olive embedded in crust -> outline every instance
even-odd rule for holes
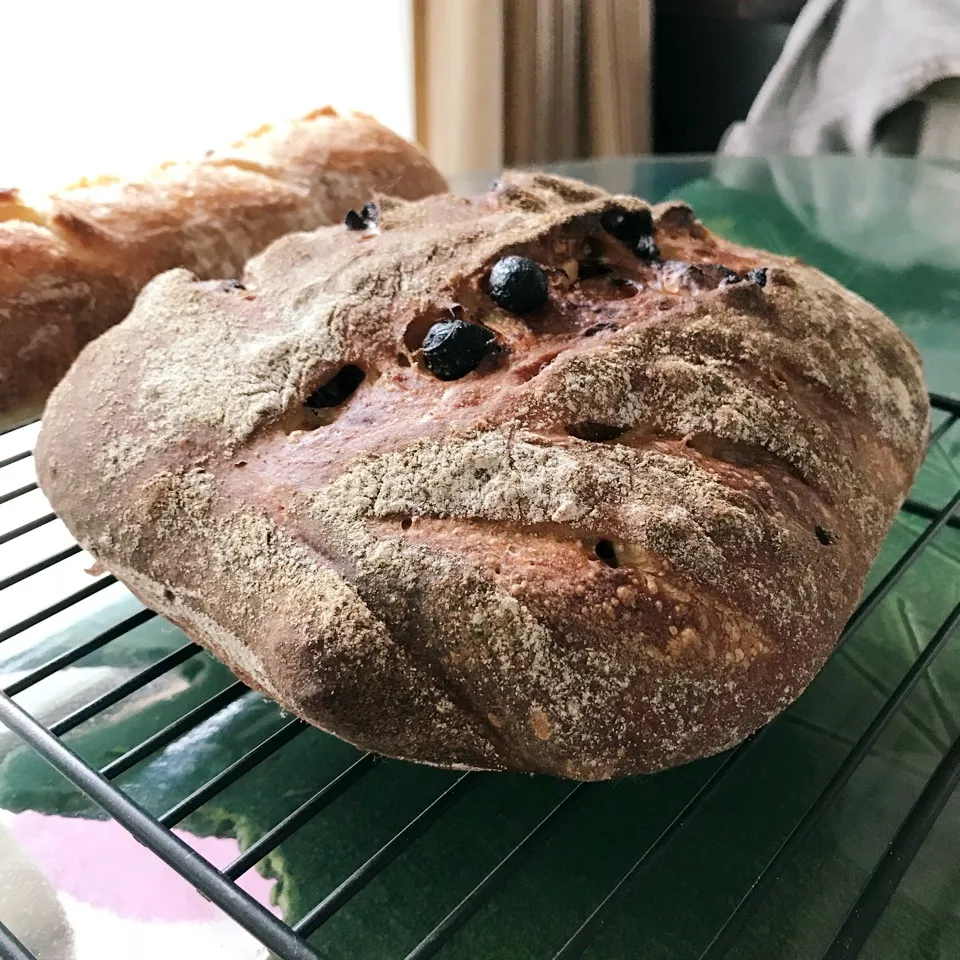
[[[357,211],[350,208],[344,218],[344,223],[348,230],[361,231],[367,227],[362,217]]]
[[[632,244],[644,237],[651,237],[653,233],[653,220],[650,211],[629,211],[617,209],[612,209],[604,212],[601,216],[601,224],[603,229],[619,240]]]
[[[629,211],[618,209],[610,209],[602,214],[600,220],[603,229],[632,249],[639,259],[646,261],[654,261],[660,259],[660,251],[653,237],[654,229],[652,215],[649,210],[639,211]]]
[[[641,237],[631,245],[634,252],[640,260],[651,262],[660,260],[660,252],[659,248],[651,235]]]
[[[428,331],[422,343],[423,362],[427,369],[440,380],[453,380],[461,378],[474,370],[488,354],[496,350],[496,339],[493,333],[485,327],[456,318],[435,323]]]
[[[348,211],[344,218],[344,224],[349,230],[360,231],[370,230],[376,227],[379,223],[379,209],[376,203],[370,202],[362,207],[359,213],[352,209]]]
[[[502,258],[494,264],[490,274],[488,290],[490,296],[498,306],[517,314],[527,313],[537,309],[545,303],[548,296],[548,289],[546,275],[541,267],[534,261],[523,256],[511,255]]]

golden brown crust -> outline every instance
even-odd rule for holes
[[[384,192],[411,199],[446,189],[442,178],[417,148],[365,115],[339,115],[327,107],[286,125],[266,126],[224,151],[211,152],[198,162],[165,164],[143,181],[132,183],[108,178],[82,183],[49,198],[42,207],[30,206],[12,190],[0,191],[0,425],[34,415],[84,345],[124,317],[142,286],[156,274],[180,265],[203,277],[238,277],[245,261],[284,233],[339,222],[347,211]]]
[[[604,212],[648,210],[644,202],[545,174],[512,174],[487,196],[383,203],[379,229],[329,228],[282,238],[249,265],[243,292],[175,270],[149,283],[128,320],[90,346],[51,400],[37,449],[40,484],[80,542],[142,597],[271,696],[324,729],[389,755],[456,767],[528,770],[594,780],[661,768],[732,746],[795,698],[823,663],[859,595],[867,570],[922,458],[929,416],[918,353],[880,312],[821,274],[795,261],[735,246],[709,234],[682,205],[654,208],[660,260],[641,259],[601,227]],[[501,349],[460,380],[440,381],[425,368],[419,346],[429,325],[452,312],[495,331]],[[547,271],[549,302],[523,317],[497,307],[487,293],[490,267],[514,252],[534,259]],[[366,378],[341,405],[316,413],[303,402],[349,364]]]

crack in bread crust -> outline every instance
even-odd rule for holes
[[[148,284],[129,319],[90,346],[51,400],[37,449],[40,484],[80,542],[142,597],[275,699],[326,730],[384,754],[457,768],[525,770],[593,780],[653,770],[719,751],[739,741],[795,699],[827,658],[861,590],[869,565],[920,463],[930,418],[918,354],[879,310],[797,261],[732,245],[707,232],[681,204],[653,208],[654,239],[668,265],[636,253],[603,229],[613,211],[647,220],[646,203],[545,174],[507,174],[491,193],[471,199],[446,195],[412,203],[383,198],[376,230],[327,229],[284,237],[249,264],[242,289],[173,270]],[[423,365],[418,345],[433,323],[452,316],[487,326],[500,345],[458,381],[439,381]],[[494,304],[485,286],[491,265],[508,253],[534,259],[547,277],[547,304],[519,317]]]

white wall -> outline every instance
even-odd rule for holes
[[[4,102],[0,124],[0,187],[53,190],[82,176],[109,173],[133,175],[164,160],[187,157],[231,141],[268,120],[296,116],[329,102],[340,108],[365,110],[406,136],[412,136],[414,104],[409,0],[83,0],[0,0],[3,38],[0,48],[0,86]]]

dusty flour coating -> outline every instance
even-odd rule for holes
[[[264,617],[292,625],[306,639],[317,636],[335,638],[338,651],[361,650],[374,668],[389,637],[341,575],[323,565],[322,557],[295,540],[253,507],[224,505],[217,493],[217,481],[212,474],[196,469],[180,474],[155,477],[150,532],[162,542],[189,544],[191,538],[202,537],[207,544],[202,567],[195,570],[197,585],[193,592],[202,594],[210,580],[226,579],[236,585],[233,601],[237,623],[248,624]],[[183,571],[173,571],[178,583],[182,581]],[[169,588],[176,594],[176,583]]]
[[[263,421],[278,417],[298,396],[305,369],[325,360],[333,363],[343,350],[332,322],[336,304],[330,296],[314,302],[293,330],[249,332],[244,327],[209,323],[209,315],[219,298],[240,296],[217,281],[200,285],[188,271],[172,271],[161,276],[145,290],[130,321],[133,328],[149,339],[155,310],[164,308],[172,296],[178,305],[163,363],[145,366],[137,399],[150,421],[151,432],[140,453],[141,460],[169,445],[171,438],[191,428],[208,427],[224,438],[225,444],[232,447],[249,436]],[[224,357],[238,357],[239,365],[224,363]]]
[[[114,561],[110,564],[114,574],[139,597],[150,606],[165,606],[167,618],[188,625],[205,637],[208,647],[222,658],[232,663],[235,670],[246,678],[248,682],[265,692],[274,699],[282,698],[282,694],[272,682],[260,656],[243,638],[225,627],[217,620],[177,599],[176,595],[164,597],[164,586],[135,570]]]
[[[674,712],[678,701],[708,697],[731,699],[720,678],[682,669],[684,643],[695,641],[693,628],[686,627],[674,650],[661,656],[648,644],[648,630],[635,626],[620,648],[593,647],[572,651],[518,598],[504,593],[457,558],[393,534],[372,536],[361,523],[337,516],[335,496],[306,507],[313,519],[322,523],[326,542],[355,556],[354,582],[362,592],[375,596],[378,608],[393,625],[399,642],[408,646],[428,622],[435,632],[433,643],[417,657],[424,680],[436,680],[451,692],[452,704],[436,708],[441,715],[452,709],[455,723],[476,723],[498,750],[495,759],[469,761],[471,765],[515,766],[518,756],[534,767],[540,754],[555,755],[559,773],[595,780],[615,774],[627,753],[630,731],[623,708],[638,684],[649,684],[650,675],[665,666],[646,701],[646,711]],[[698,736],[704,726],[680,713],[664,726],[655,748],[660,766],[686,758],[690,736]],[[754,655],[761,655],[764,634],[735,613],[724,608],[718,630],[744,658],[743,647],[754,644]],[[736,740],[736,729],[729,725],[721,727],[725,742]],[[663,596],[675,595],[661,579]],[[416,597],[415,616],[408,602]],[[659,664],[644,658],[656,655]]]
[[[249,265],[243,290],[174,270],[149,284],[128,321],[99,341],[57,394],[41,440],[41,483],[69,525],[106,565],[251,682],[324,729],[389,755],[462,768],[532,770],[592,780],[661,768],[735,744],[797,696],[830,652],[888,525],[919,464],[929,417],[917,353],[878,311],[810,268],[713,238],[681,205],[655,209],[655,239],[670,267],[637,256],[602,227],[602,214],[618,209],[644,219],[646,204],[547,175],[513,174],[485,197],[382,202],[379,233],[334,228],[286,237]],[[422,366],[419,346],[429,325],[452,314],[495,331],[500,348],[461,380],[440,382]],[[486,295],[490,264],[509,252],[536,259],[548,277],[548,302],[529,316],[510,316]],[[318,419],[302,402],[349,364],[364,375],[353,393]],[[765,287],[744,278],[757,266],[768,268]],[[89,401],[90,383],[107,384],[98,403]],[[69,462],[85,464],[81,478],[62,471]]]
[[[767,519],[749,498],[721,482],[715,474],[688,460],[653,451],[637,451],[629,447],[595,446],[570,440],[549,443],[534,434],[519,431],[482,433],[472,438],[412,444],[403,450],[357,462],[315,498],[315,510],[354,519],[406,515],[481,519],[523,525],[562,524],[575,533],[597,527],[615,530],[623,540],[643,545],[644,537],[657,538],[657,527],[683,526],[691,534],[670,557],[671,564],[709,582],[723,575],[723,557],[717,555],[716,543],[724,526],[733,529],[744,546],[756,545],[768,534]]]

